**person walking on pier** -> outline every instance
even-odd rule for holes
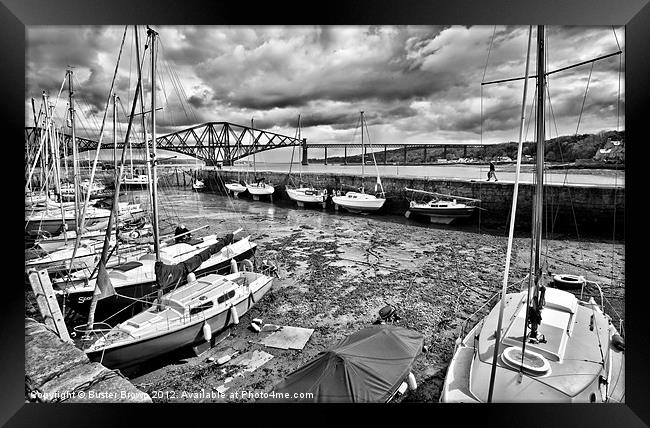
[[[487,181],[490,181],[492,177],[496,181],[498,181],[495,171],[495,166],[493,162],[491,160],[490,162],[490,169],[489,169]]]

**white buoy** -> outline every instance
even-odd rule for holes
[[[251,323],[251,327],[254,331],[259,333],[261,329],[259,325],[255,323]]]
[[[408,379],[408,385],[409,389],[413,391],[417,389],[417,383],[414,374],[411,372],[409,372]]]
[[[211,340],[212,334],[210,325],[206,322],[206,324],[205,322],[202,329],[203,331],[203,335],[206,342],[208,342]]]
[[[192,272],[190,272],[187,276],[187,282],[188,284],[193,282],[196,281],[196,277],[194,273]]]
[[[230,262],[231,268],[231,273],[237,273],[238,271],[237,261],[233,258]]]
[[[233,320],[233,324],[237,325],[239,323],[239,319],[236,307],[237,306],[231,306],[231,313]]]

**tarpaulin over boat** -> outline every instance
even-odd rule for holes
[[[392,325],[380,325],[361,330],[347,337],[330,349],[319,353],[316,358],[290,374],[272,390],[274,398],[264,401],[319,402],[386,402],[409,374],[413,362],[422,349],[424,337],[419,332]],[[312,393],[312,397],[304,398],[306,393]],[[275,398],[280,394],[290,398]]]
[[[197,269],[201,264],[223,248],[233,242],[233,234],[227,234],[224,238],[220,238],[216,243],[188,259],[174,265],[169,265],[157,260],[154,268],[158,287],[164,289],[168,287],[177,285],[179,281],[184,280],[187,275]]]

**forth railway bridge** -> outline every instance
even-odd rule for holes
[[[306,138],[301,139],[247,126],[226,122],[208,122],[161,136],[156,138],[156,148],[191,156],[203,161],[208,165],[231,165],[238,160],[254,154],[286,147],[302,147],[302,165],[308,165],[308,153],[310,149],[324,149],[325,163],[327,163],[328,149],[344,149],[344,162],[347,163],[348,149],[361,149],[362,145],[358,143],[308,143]],[[377,154],[384,152],[383,160],[386,161],[386,153],[388,149],[403,148],[405,164],[408,150],[423,149],[425,157],[428,149],[443,148],[443,156],[446,156],[447,148],[463,148],[464,157],[467,157],[467,147],[482,147],[486,145],[476,144],[469,145],[436,143],[417,144],[395,143],[372,144],[371,150]],[[44,134],[44,129],[39,127],[25,127],[26,155],[36,151]],[[60,156],[72,154],[72,135],[56,131],[60,142]],[[99,142],[87,138],[76,136],[77,150],[81,152],[97,149]],[[117,143],[102,141],[101,149],[123,149],[126,143],[122,141]],[[145,142],[130,142],[132,148],[141,149],[145,147]]]

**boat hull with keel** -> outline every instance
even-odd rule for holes
[[[109,316],[131,305],[135,311],[140,307],[133,299],[145,300],[156,290],[155,255],[148,253],[128,263],[108,269],[108,276],[114,288],[119,295],[111,296],[101,300],[96,309],[97,317]],[[53,279],[55,291],[61,300],[61,306],[66,305],[79,314],[84,314],[88,313],[96,285],[96,277],[88,280],[86,271],[60,279]],[[249,238],[244,238],[223,247],[219,252],[214,254],[207,260],[201,263],[193,272],[197,275],[228,272],[231,267],[231,260],[238,262],[254,257],[257,247],[256,243],[250,242]],[[164,262],[171,265],[178,264],[188,260],[218,241],[215,234],[201,239],[200,243],[196,245],[191,245],[187,243],[179,243],[161,248],[161,255]],[[183,279],[179,285],[183,285]]]
[[[306,204],[320,204],[322,208],[326,208],[327,194],[327,190],[319,190],[314,188],[304,187],[300,187],[298,188],[286,188],[286,191],[290,199],[296,202],[298,206],[302,207]]]
[[[208,342],[214,334],[227,329],[230,325],[238,323],[238,318],[243,315],[270,290],[274,277],[254,272],[241,271],[224,276],[213,274],[197,279],[178,289],[165,295],[147,310],[118,325],[97,341],[85,352],[91,361],[97,361],[109,368],[123,368],[132,366],[181,348]]]
[[[556,289],[546,288],[544,315],[539,331],[546,341],[533,344],[526,343],[524,369],[521,373],[521,339],[526,310],[527,292],[506,294],[505,331],[500,344],[492,402],[624,402],[624,347],[621,347],[618,331],[593,299],[587,302],[580,301],[571,293]],[[447,371],[440,398],[440,402],[487,402],[489,381],[495,343],[495,331],[500,307],[496,305],[488,315],[469,332],[457,346]],[[591,355],[585,355],[584,349],[590,350]],[[603,358],[600,352],[602,344]]]

